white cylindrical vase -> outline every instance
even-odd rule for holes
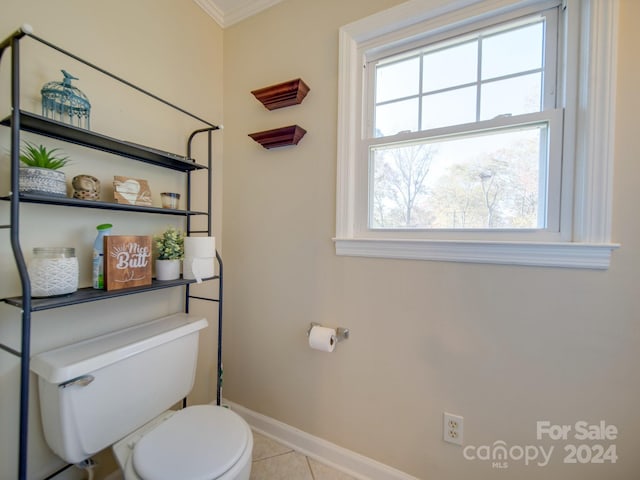
[[[180,260],[165,260],[157,259],[155,263],[156,269],[156,279],[162,281],[171,280],[175,280],[180,278]]]

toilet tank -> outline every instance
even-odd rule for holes
[[[109,446],[169,408],[188,394],[192,388],[196,370],[199,331],[209,324],[202,316],[180,313],[38,354],[31,358],[31,370],[37,374],[42,423],[46,442],[55,453],[69,463],[78,463]]]

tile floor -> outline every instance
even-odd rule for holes
[[[329,467],[269,438],[254,431],[253,462],[250,480],[356,480],[352,477]]]

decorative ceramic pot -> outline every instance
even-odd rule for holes
[[[75,176],[72,180],[73,194],[73,198],[85,200],[99,200],[100,192],[100,182],[96,177],[89,175],[84,174]]]
[[[54,196],[59,196],[66,197],[67,190],[65,173],[61,171],[35,167],[24,166],[20,167],[19,182],[19,191],[22,193],[33,193]]]
[[[156,268],[156,280],[175,280],[180,278],[180,268],[181,260],[163,260],[157,259],[155,264]]]

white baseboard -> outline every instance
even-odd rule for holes
[[[228,406],[246,420],[249,425],[257,432],[265,435],[303,454],[329,466],[361,480],[418,480],[417,478],[364,456],[307,433],[274,419],[248,409],[238,404],[224,399],[222,403]]]

